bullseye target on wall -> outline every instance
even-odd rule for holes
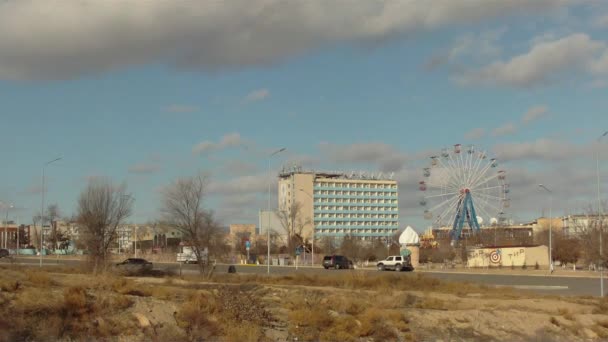
[[[490,253],[490,261],[493,263],[500,263],[501,259],[501,251],[499,250],[495,250]]]

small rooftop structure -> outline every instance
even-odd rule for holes
[[[411,226],[408,226],[399,237],[399,243],[409,245],[414,244],[418,244],[420,243],[420,239],[418,235]]]
[[[298,165],[293,165],[291,166],[284,166],[279,173],[279,177],[288,177],[294,174],[311,174],[315,176],[315,178],[328,178],[345,179],[368,180],[387,180],[394,181],[394,174],[393,172],[386,174],[379,172],[351,171],[328,171],[306,170]]]

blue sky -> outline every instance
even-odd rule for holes
[[[257,221],[257,210],[266,207],[268,153],[283,146],[287,151],[273,159],[273,173],[283,164],[299,163],[306,168],[394,172],[400,184],[400,223],[422,230],[429,223],[423,220],[416,187],[429,157],[448,145],[471,143],[502,160],[500,165],[508,172],[513,203],[509,215],[518,222],[539,216],[546,207],[546,196],[534,186],[542,182],[555,189],[554,211],[560,214],[584,210],[595,198],[595,152],[602,161],[602,186],[608,185],[608,138],[601,144],[593,143],[608,127],[608,6],[599,1],[536,0],[400,1],[310,1],[305,3],[281,1],[171,1],[127,2],[12,0],[0,4],[0,130],[0,153],[4,161],[0,170],[0,200],[17,206],[8,215],[26,224],[40,208],[41,168],[44,162],[60,156],[64,159],[47,167],[48,203],[58,203],[65,216],[75,213],[77,196],[91,177],[107,177],[118,183],[125,181],[136,199],[133,223],[157,219],[161,188],[179,177],[206,171],[211,179],[207,203],[225,224]]]

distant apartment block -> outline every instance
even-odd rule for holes
[[[571,237],[576,237],[582,235],[591,230],[604,229],[608,226],[608,215],[603,215],[599,216],[596,214],[578,214],[574,215],[568,215],[561,218],[562,224],[562,229],[564,234]]]
[[[304,225],[303,238],[311,239],[313,235],[313,228],[315,238],[352,236],[367,240],[390,237],[398,230],[399,223],[398,208],[398,186],[396,181],[382,174],[377,174],[334,172],[304,171],[299,168],[283,169],[279,174],[278,189],[278,207],[279,211],[289,212],[297,202],[300,210],[299,216]]]
[[[283,235],[286,233],[284,228],[282,225],[279,217],[275,211],[259,211],[259,234],[263,236],[267,236],[269,229],[271,233],[278,233],[279,235]]]

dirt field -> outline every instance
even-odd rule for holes
[[[6,267],[0,269],[0,341],[318,341],[579,341],[608,339],[608,302],[597,298],[577,297],[559,298],[521,292],[506,288],[496,289],[461,283],[446,283],[421,275],[405,278],[394,275],[352,271],[337,272],[324,276],[264,276],[233,274],[216,275],[210,279],[166,277],[123,277],[110,274],[95,276],[68,269],[53,269],[54,273]]]

